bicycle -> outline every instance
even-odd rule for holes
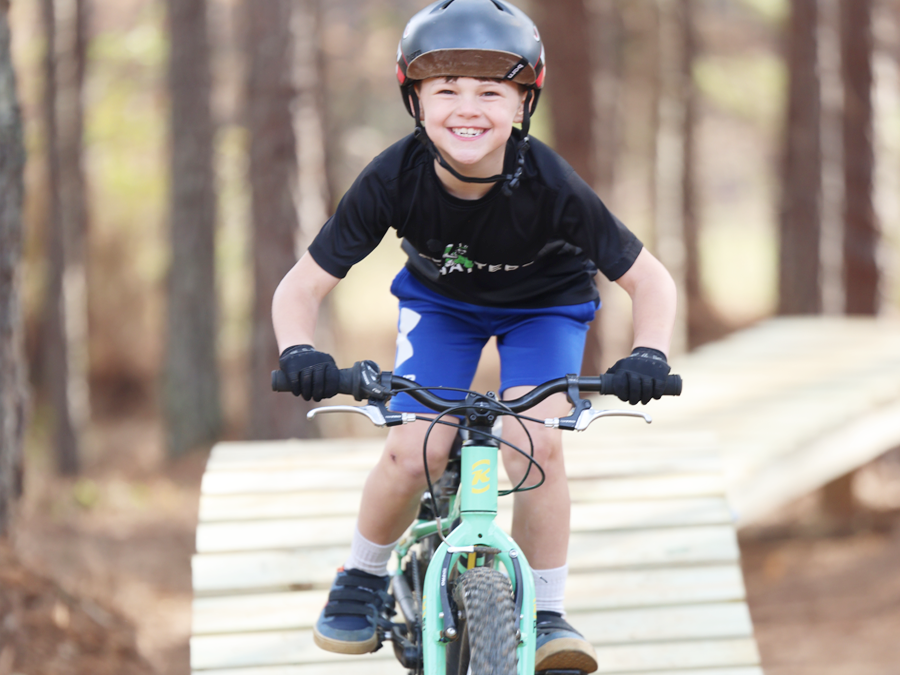
[[[546,382],[515,400],[500,401],[493,392],[482,394],[473,391],[426,387],[387,371],[383,372],[372,361],[363,361],[340,371],[339,392],[367,402],[364,406],[324,406],[309,411],[308,418],[333,411],[363,414],[379,427],[388,427],[423,419],[431,421],[423,446],[423,462],[429,434],[436,423],[460,428],[445,473],[434,483],[425,471],[429,489],[422,496],[418,517],[395,548],[396,569],[392,574],[390,592],[394,601],[379,622],[379,649],[384,641],[390,641],[397,659],[410,675],[532,675],[535,671],[536,616],[534,583],[529,564],[513,539],[495,524],[499,496],[540,487],[544,473],[531,454],[511,446],[530,460],[529,469],[515,487],[501,492],[497,474],[500,443],[507,443],[494,433],[495,423],[503,417],[542,422],[549,427],[583,432],[596,418],[612,416],[641,417],[649,424],[650,416],[633,410],[595,410],[581,392],[609,393],[613,375],[586,377],[571,375]],[[566,417],[536,421],[522,413],[559,391],[566,393],[574,410]],[[387,410],[386,401],[402,391],[437,413],[436,418]],[[680,395],[682,385],[680,376],[669,375],[664,394]],[[272,390],[291,391],[281,370],[272,372]],[[538,675],[584,675],[582,670],[544,670]],[[436,395],[436,391],[465,393],[464,399],[449,399]],[[541,477],[535,484],[525,485],[533,467]],[[403,622],[394,622],[398,609]]]

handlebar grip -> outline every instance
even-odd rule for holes
[[[666,396],[679,396],[682,392],[683,381],[680,375],[675,374],[673,375],[668,375],[663,393]],[[615,375],[610,373],[604,373],[600,375],[601,386],[599,393],[604,394],[612,394],[614,387],[614,379]]]
[[[291,392],[292,390],[289,382],[282,370],[273,370],[271,373],[271,387],[274,392]]]
[[[682,392],[682,386],[683,384],[681,376],[676,374],[667,376],[666,384],[664,390],[663,395],[672,396],[680,396]]]
[[[291,385],[283,371],[274,369],[271,373],[271,387],[274,392],[292,392]],[[341,369],[340,374],[339,389],[338,393],[345,394],[353,394],[353,368],[349,369]]]
[[[353,367],[339,370],[339,376],[338,393],[351,395],[359,401],[364,397],[384,395],[384,391],[379,385],[377,378],[380,372],[377,365],[370,361],[357,362]],[[280,369],[271,371],[271,389],[276,392],[293,392],[292,387],[286,375]]]

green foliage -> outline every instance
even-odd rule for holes
[[[787,0],[740,0],[740,3],[750,8],[766,19],[774,23],[779,23],[786,19],[789,12],[789,4]]]
[[[787,73],[783,62],[777,55],[769,53],[754,53],[734,56],[706,55],[697,59],[694,69],[694,79],[703,96],[723,112],[763,126],[778,126],[784,103]]]

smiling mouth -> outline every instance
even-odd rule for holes
[[[474,138],[484,134],[486,130],[479,128],[452,128],[452,132],[456,135],[465,138]]]

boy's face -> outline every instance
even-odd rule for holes
[[[491,176],[502,172],[506,143],[510,136],[513,124],[522,121],[525,93],[516,83],[462,77],[454,78],[437,77],[423,80],[417,87],[425,130],[442,155],[456,170],[464,175],[475,177]]]

